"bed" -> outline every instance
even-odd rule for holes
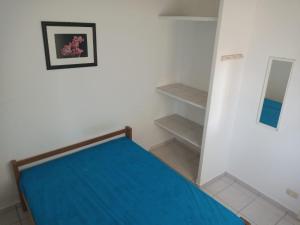
[[[195,185],[180,175],[147,151],[132,141],[132,131],[131,127],[126,128],[112,133],[46,153],[18,161],[13,159],[12,163],[21,200],[24,210],[29,210],[36,225],[244,225],[249,223],[236,215],[202,191]],[[83,147],[90,146],[82,150],[26,168],[24,166]],[[94,145],[98,142],[111,139],[103,143]]]

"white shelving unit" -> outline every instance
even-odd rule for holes
[[[163,117],[154,121],[156,125],[172,134],[177,138],[185,141],[193,146],[198,149],[201,150],[203,131],[203,126],[194,122],[189,119],[179,115],[175,114]],[[182,83],[173,83],[162,86],[156,88],[157,92],[164,95],[181,102],[185,103],[194,107],[200,110],[206,110],[208,96],[208,92],[186,85]],[[162,19],[178,21],[205,22],[213,22],[218,20],[218,17],[185,16],[161,15],[158,18]]]
[[[157,126],[171,134],[182,143],[194,150],[197,149],[199,153],[194,160],[200,163],[201,151],[205,122],[205,115],[207,112],[207,104],[210,80],[211,67],[215,42],[219,5],[218,1],[205,0],[201,1],[180,1],[170,0],[165,6],[159,16],[160,20],[174,21],[174,23],[168,23],[172,32],[171,37],[173,40],[174,54],[170,56],[172,64],[172,69],[174,76],[172,80],[176,80],[177,82],[164,85],[156,88],[157,93],[164,95],[174,100],[174,110],[171,114],[158,119],[154,121]],[[198,174],[198,168],[194,168],[193,174]],[[179,157],[174,151],[174,158]],[[178,158],[175,162],[181,162]]]
[[[162,94],[166,95],[170,97],[189,104],[199,108],[204,109],[206,108],[208,93],[204,91],[182,84],[178,83],[173,83],[175,84],[171,84],[163,86],[157,87],[157,91]]]
[[[176,114],[172,114],[174,115],[167,116],[156,120],[155,123],[158,126],[166,130],[177,137],[178,138],[183,140],[189,143],[195,147],[195,148],[200,149],[201,147],[202,142],[203,126],[200,125],[181,116]]]
[[[203,17],[187,16],[172,16],[163,15],[159,16],[160,19],[173,20],[191,21],[198,22],[215,22],[219,19],[216,17]]]

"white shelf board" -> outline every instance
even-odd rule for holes
[[[166,16],[163,15],[159,16],[159,18],[169,20],[176,20],[191,21],[198,22],[196,21],[201,22],[201,21],[204,22],[214,22],[218,20],[218,18],[216,17],[203,17],[187,16]]]
[[[170,97],[174,98],[178,100],[192,105],[199,108],[204,109],[206,108],[208,93],[204,91],[194,88],[178,83],[174,83],[176,84],[171,84],[163,86],[157,87],[157,91]]]
[[[195,147],[199,149],[201,148],[203,131],[203,126],[200,125],[181,116],[176,114],[175,114],[168,116],[155,120],[155,124],[160,127],[166,130],[177,137],[189,143]]]

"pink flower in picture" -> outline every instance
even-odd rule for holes
[[[65,46],[61,49],[61,53],[63,56],[67,56],[72,54],[72,51],[71,46],[69,43],[68,45],[63,45]]]
[[[83,37],[82,36],[78,36],[74,35],[72,41],[70,42],[66,45],[60,50],[62,55],[65,57],[80,57],[84,50],[80,48],[80,44],[81,44],[85,41]]]

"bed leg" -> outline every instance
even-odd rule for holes
[[[251,223],[242,217],[241,218],[244,222],[245,225],[251,225]]]
[[[125,134],[127,138],[132,139],[132,128],[128,126],[126,126],[125,129]]]
[[[27,211],[27,207],[24,200],[23,196],[20,196],[21,201],[21,205],[24,212],[26,212]]]
[[[20,173],[18,167],[17,162],[16,160],[12,160],[11,162],[13,169],[14,173],[17,186],[19,196],[23,210],[23,211],[27,211],[27,207],[25,203],[24,198],[21,192],[19,187],[19,183]]]

